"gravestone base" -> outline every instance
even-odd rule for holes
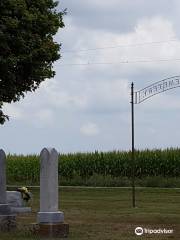
[[[58,212],[38,212],[37,217],[37,222],[40,223],[63,223],[64,221],[64,213],[60,211],[56,211]]]
[[[33,224],[32,230],[33,234],[43,237],[63,238],[68,236],[69,232],[69,224],[65,223],[41,223],[37,224]]]
[[[6,232],[11,231],[16,229],[16,215],[0,215],[0,231],[2,231]]]

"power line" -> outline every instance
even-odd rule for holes
[[[93,48],[86,49],[72,50],[66,50],[61,52],[62,54],[67,53],[74,53],[81,52],[92,51],[103,50],[116,48],[127,47],[133,47],[147,45],[155,44],[159,44],[171,42],[178,42],[178,40],[176,39],[170,39],[172,40],[161,41],[147,42],[134,44],[122,45],[109,46],[105,47]]]
[[[80,66],[97,65],[112,65],[123,64],[127,64],[144,63],[153,63],[151,62],[163,63],[173,61],[180,61],[180,58],[175,58],[177,59],[157,59],[141,60],[133,60],[135,61],[131,60],[129,61],[130,60],[125,61],[124,59],[124,61],[116,62],[96,62],[80,63],[73,63],[61,64],[58,66]]]

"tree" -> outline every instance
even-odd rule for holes
[[[53,70],[53,63],[60,58],[59,49],[60,51],[61,44],[54,42],[53,37],[59,29],[64,27],[63,16],[66,10],[58,13],[56,8],[58,3],[51,0],[0,0],[0,124],[3,124],[9,117],[3,113],[2,108],[3,104],[19,101],[21,97],[24,97],[27,92],[36,90],[39,86],[41,82],[48,78],[54,77],[55,73]]]

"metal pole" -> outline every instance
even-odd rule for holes
[[[131,175],[132,179],[132,205],[134,209],[135,205],[135,157],[134,140],[134,84],[132,81],[131,88],[131,114],[132,120],[131,118],[132,122],[132,150],[131,154],[132,160],[131,158],[132,162],[132,170],[131,168],[132,172],[132,177]]]

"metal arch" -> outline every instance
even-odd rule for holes
[[[180,76],[173,76],[159,81],[152,84],[136,92],[134,92],[134,104],[138,104],[148,99],[153,96],[158,94],[169,90],[175,88],[180,87]]]
[[[138,104],[153,96],[171,89],[175,88],[180,87],[180,76],[172,76],[174,77],[167,78],[160,81],[154,83],[136,92],[134,92],[134,84],[132,81],[131,86],[131,113],[132,133],[132,142],[131,159],[132,163],[131,167],[132,187],[132,206],[133,208],[136,207],[136,201],[135,182],[135,153],[134,134],[134,104]]]

